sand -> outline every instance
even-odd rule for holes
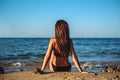
[[[52,73],[48,71],[45,71],[44,74],[39,74],[37,70],[36,69],[35,67],[34,69],[30,71],[26,71],[16,72],[10,73],[0,74],[0,80],[120,80],[120,66],[109,66],[107,69],[103,70],[99,73],[97,74],[89,72],[91,73],[87,73],[73,72],[54,72]]]
[[[120,72],[105,72],[95,75],[97,74],[91,73],[87,73],[73,72],[58,72],[52,73],[46,72],[45,74],[41,74],[37,73],[37,74],[32,73],[32,71],[29,71],[25,72],[18,72],[6,74],[0,74],[0,80],[120,80]]]

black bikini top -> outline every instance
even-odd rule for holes
[[[54,49],[54,55],[57,57],[63,57],[63,55]]]
[[[54,55],[57,57],[68,57],[68,53],[66,56],[61,53],[60,53],[56,50],[54,48]]]

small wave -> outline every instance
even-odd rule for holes
[[[11,55],[4,57],[0,57],[1,62],[2,61],[6,60],[10,61],[11,60],[24,59],[29,59],[31,57],[29,56],[21,56],[15,55],[17,56],[13,55]]]
[[[34,56],[40,57],[44,57],[46,55],[44,54],[37,54]]]
[[[13,66],[24,66],[25,64],[26,63],[17,62],[15,63],[10,64]]]
[[[17,59],[19,57],[1,57],[0,60],[10,60]]]
[[[10,55],[6,55],[9,56],[16,56],[18,54],[8,54]]]
[[[31,60],[35,59],[40,58],[39,61],[43,56],[44,58],[45,54],[37,53],[39,54],[28,53],[26,54],[22,54],[14,55],[14,54],[2,56],[0,58],[0,62],[9,61],[14,61],[15,59],[15,61],[19,59],[20,60]]]
[[[32,53],[29,53],[25,54],[20,54],[17,56],[32,56],[34,54]]]
[[[120,55],[120,52],[114,52],[106,51],[102,51],[97,53],[98,54],[111,54],[116,55]]]

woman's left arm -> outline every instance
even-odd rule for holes
[[[51,38],[50,40],[47,52],[44,58],[43,65],[42,63],[41,71],[45,71],[44,70],[50,58],[52,51],[52,49],[53,45],[52,47],[53,41]]]

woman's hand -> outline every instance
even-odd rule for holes
[[[81,71],[83,72],[79,72],[82,73],[90,73],[86,71]]]

